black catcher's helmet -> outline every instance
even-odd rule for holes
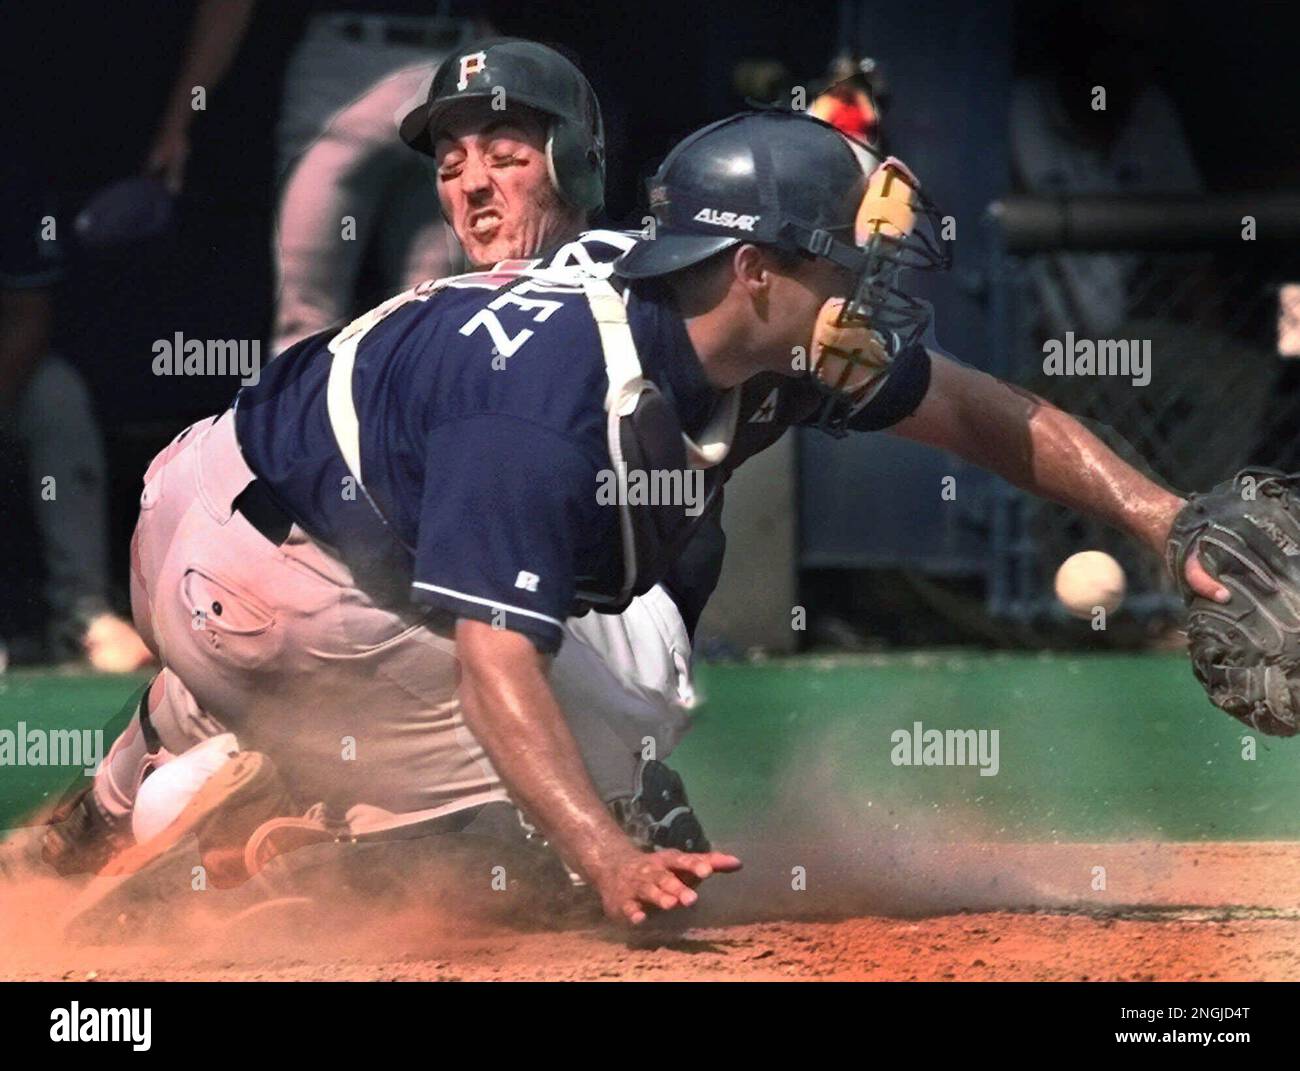
[[[852,273],[854,281],[839,315],[840,322],[871,326],[889,356],[920,340],[930,320],[930,306],[902,292],[896,281],[901,268],[947,268],[951,262],[937,209],[923,196],[918,181],[898,160],[880,158],[875,150],[806,113],[773,109],[741,113],[702,128],[676,145],[647,184],[654,223],[639,243],[614,263],[617,274],[632,279],[668,275],[745,241],[826,258]],[[843,397],[836,397],[822,422],[835,429],[843,420]]]
[[[852,267],[860,260],[854,241],[854,226],[868,179],[848,141],[831,126],[801,114],[774,110],[742,113],[704,127],[677,144],[648,183],[649,203],[656,220],[652,233],[618,261],[617,272],[629,279],[663,275],[689,266],[741,241],[830,255]]]
[[[564,200],[588,213],[598,211],[604,204],[605,144],[603,123],[597,98],[586,78],[568,59],[546,45],[521,39],[497,38],[473,44],[448,57],[436,71],[426,102],[403,117],[399,129],[402,141],[425,155],[433,156],[432,135],[447,110],[466,98],[500,101],[504,107],[519,103],[545,114],[550,120],[547,142],[547,161],[552,180]]]

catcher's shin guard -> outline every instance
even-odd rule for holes
[[[681,777],[661,761],[645,760],[638,769],[635,794],[628,800],[614,800],[610,806],[616,819],[631,839],[646,850],[668,848],[691,852],[709,851],[711,846],[702,826],[689,803]]]

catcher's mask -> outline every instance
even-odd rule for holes
[[[492,102],[493,107],[523,105],[543,114],[548,122],[546,148],[547,172],[564,201],[590,214],[599,210],[604,202],[605,164],[605,135],[599,104],[591,85],[575,65],[555,50],[534,41],[499,37],[472,44],[446,59],[435,73],[426,102],[411,110],[400,122],[399,132],[403,142],[426,156],[434,156],[434,139],[445,114],[463,100],[483,99]]]
[[[898,159],[881,157],[866,143],[850,139],[829,124],[802,113],[768,110],[744,112],[704,127],[675,146],[647,185],[654,222],[642,241],[615,263],[617,274],[633,279],[663,275],[686,268],[743,241],[825,258],[852,273],[854,281],[846,294],[827,302],[816,321],[807,372],[826,397],[817,421],[826,430],[843,435],[848,418],[867,401],[872,384],[897,351],[920,340],[931,318],[930,305],[901,291],[897,278],[904,268],[946,269],[951,262],[937,210],[922,193],[918,180]]]

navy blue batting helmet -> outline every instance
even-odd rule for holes
[[[589,213],[599,210],[604,204],[605,162],[605,135],[599,104],[593,89],[578,68],[561,54],[540,43],[520,39],[496,38],[472,44],[445,59],[436,72],[426,101],[405,115],[398,128],[403,141],[421,153],[432,156],[438,125],[450,109],[464,100],[479,99],[526,106],[543,114],[549,121],[546,151],[549,171],[557,190],[567,202]]]

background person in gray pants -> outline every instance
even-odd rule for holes
[[[305,336],[348,319],[371,304],[370,297],[386,297],[427,278],[449,274],[460,267],[459,248],[441,218],[427,165],[408,152],[397,136],[397,120],[424,95],[439,61],[467,40],[488,30],[471,0],[442,0],[436,6],[424,0],[317,0],[287,64],[277,133],[276,174],[280,190],[275,245],[278,293],[271,350],[274,355]],[[223,78],[248,29],[254,0],[203,0],[197,7],[186,53],[145,166],[178,194],[183,184],[195,86],[211,91]],[[366,270],[373,294],[357,293]]]
[[[452,274],[461,264],[457,242],[442,220],[428,165],[397,138],[397,120],[426,92],[438,62],[484,27],[480,21],[446,14],[452,6],[444,2],[441,15],[419,17],[386,13],[323,12],[312,18],[288,65],[279,133],[278,166],[282,181],[276,252],[279,288],[272,352],[277,353],[302,338],[353,315],[364,303],[358,287],[364,268],[372,270],[374,289],[385,297],[425,279]]]

